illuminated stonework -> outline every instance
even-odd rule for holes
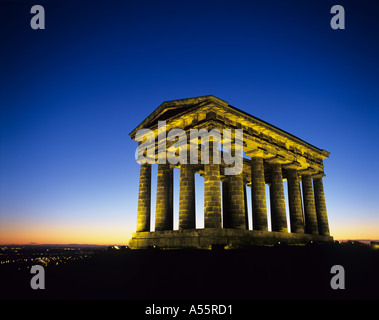
[[[207,248],[211,245],[225,245],[231,247],[237,247],[255,244],[274,244],[279,242],[291,244],[299,244],[311,242],[326,242],[334,240],[330,235],[323,186],[324,169],[323,160],[329,156],[329,152],[318,148],[266,122],[244,112],[213,96],[198,97],[163,102],[158,108],[130,133],[130,137],[135,141],[137,131],[144,128],[152,131],[158,137],[158,121],[166,121],[167,131],[176,128],[183,129],[189,137],[190,129],[220,129],[243,130],[243,171],[236,175],[225,175],[225,169],[232,166],[225,163],[215,164],[211,156],[208,164],[182,164],[158,163],[158,144],[153,160],[154,164],[143,163],[140,168],[140,177],[137,222],[137,229],[129,243],[130,248],[146,248],[152,246],[164,248],[181,248],[186,247]],[[195,173],[199,173],[204,179],[204,229],[196,229],[195,216]],[[173,168],[180,168],[179,215],[179,230],[173,230]],[[155,218],[155,231],[151,231],[151,165],[157,165],[158,169]],[[287,180],[289,208],[289,221],[287,221],[283,180]],[[247,210],[246,187],[251,188],[251,210]],[[270,206],[266,202],[266,185],[269,186]],[[271,223],[271,232],[268,228],[268,208],[270,213]],[[250,230],[248,221],[252,221],[252,230]],[[195,142],[188,139],[188,145]],[[226,143],[222,135],[221,143]]]

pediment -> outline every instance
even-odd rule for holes
[[[193,114],[198,108],[207,109],[208,105],[212,110],[206,114],[216,121],[220,121],[227,126],[243,129],[247,138],[248,149],[255,150],[253,147],[259,144],[272,147],[271,154],[276,154],[275,150],[279,149],[300,150],[297,154],[302,155],[306,153],[320,159],[328,158],[329,152],[314,146],[291,134],[245,112],[231,105],[227,102],[214,96],[205,96],[183,99],[167,101],[164,102],[157,108],[130,133],[130,137],[134,140],[136,133],[141,129],[153,129],[157,127],[159,121],[164,121],[169,119],[174,122],[178,119],[186,117],[186,114]]]
[[[157,108],[144,120],[129,134],[133,138],[137,131],[143,128],[151,128],[157,125],[158,121],[164,121],[171,118],[180,116],[181,114],[190,112],[207,105],[213,103],[224,107],[228,106],[228,103],[212,95],[197,97],[177,100],[165,101]]]

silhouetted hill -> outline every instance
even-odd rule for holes
[[[229,250],[132,250],[125,248],[121,250],[103,250],[88,260],[82,262],[55,266],[50,264],[45,268],[46,290],[32,290],[29,283],[32,276],[29,270],[16,270],[10,266],[0,266],[3,274],[7,274],[2,284],[1,297],[11,299],[150,299],[197,299],[328,299],[379,299],[379,251],[367,246],[341,245],[326,245],[257,247]],[[330,285],[332,275],[331,268],[335,265],[342,265],[345,271],[345,290],[333,290]]]

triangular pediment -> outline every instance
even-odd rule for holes
[[[157,125],[158,121],[165,121],[173,117],[179,116],[183,113],[187,113],[212,103],[222,106],[227,107],[228,103],[223,100],[216,97],[212,95],[203,96],[191,98],[175,100],[167,101],[164,102],[157,108],[144,120],[129,134],[132,138],[137,131],[143,128],[151,128]]]
[[[231,105],[227,102],[212,95],[168,101],[164,102],[157,108],[129,134],[133,140],[139,129],[150,129],[155,130],[158,125],[158,121],[165,121],[178,124],[177,121],[181,121],[187,117],[197,117],[199,114],[206,121],[214,121],[222,123],[226,127],[241,128],[249,136],[251,145],[256,145],[258,140],[263,145],[272,145],[274,149],[280,146],[293,146],[290,148],[304,150],[299,153],[309,152],[314,154],[318,157],[325,158],[329,156],[328,152],[318,148],[285,131],[274,126],[254,116]]]

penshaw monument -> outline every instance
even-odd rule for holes
[[[329,152],[318,148],[289,133],[232,106],[217,97],[211,95],[164,102],[130,133],[130,137],[139,143],[136,158],[140,165],[139,193],[137,219],[137,228],[129,242],[129,247],[135,249],[153,247],[172,249],[177,248],[208,248],[213,245],[227,246],[232,248],[253,245],[270,245],[279,243],[294,244],[304,244],[312,242],[329,242],[334,239],[330,236],[323,184],[324,170],[323,160],[329,157]],[[196,172],[204,178],[204,228],[196,228],[195,181]],[[173,169],[180,169],[179,196],[179,217],[178,230],[174,230]],[[151,227],[152,166],[157,165],[157,182],[154,232]],[[287,193],[289,215],[286,211],[285,192]],[[287,180],[287,188],[284,188],[283,180]],[[251,201],[247,201],[247,195],[251,196]]]

